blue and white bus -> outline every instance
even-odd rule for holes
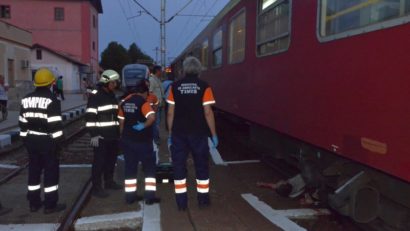
[[[148,79],[149,75],[149,70],[147,66],[142,64],[127,64],[122,70],[122,86],[124,90],[127,90],[137,85],[141,80]]]

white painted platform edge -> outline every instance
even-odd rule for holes
[[[141,218],[144,216],[143,215],[142,211],[137,211],[135,212],[127,212],[114,214],[104,215],[95,216],[89,217],[85,217],[81,218],[76,221],[75,226],[97,223],[113,221],[124,220]]]
[[[282,215],[275,210],[274,210],[269,206],[265,203],[261,201],[255,196],[251,194],[242,194],[241,196],[255,209],[260,213],[267,219],[272,223],[278,227],[286,231],[307,231],[306,229],[300,226],[286,217]]]
[[[147,205],[142,205],[142,203],[140,203],[143,208],[143,224],[142,231],[161,231],[161,218],[160,220],[161,215],[160,208],[159,204]]]
[[[7,225],[0,225],[0,230],[5,231],[53,231],[57,230],[60,225],[61,224],[11,224]]]

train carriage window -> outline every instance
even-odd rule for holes
[[[212,55],[213,53],[212,59],[212,63],[213,67],[217,67],[222,65],[222,41],[223,35],[222,28],[221,28],[214,34],[213,39],[213,50]]]
[[[259,0],[259,12],[257,20],[257,54],[260,56],[277,53],[288,49],[290,41],[290,0]]]
[[[245,57],[245,53],[246,25],[246,13],[243,9],[240,13],[235,16],[234,17],[231,22],[229,28],[229,62],[230,64],[242,62],[243,61]]]
[[[319,7],[320,17],[319,21],[320,25],[320,29],[319,33],[321,37],[330,36],[343,33],[344,32],[351,32],[349,35],[362,33],[391,26],[394,26],[394,19],[410,15],[410,0],[319,0],[320,4]],[[387,23],[390,20],[390,24],[382,25],[383,22]],[[360,31],[353,31],[360,28],[364,28]]]
[[[205,71],[208,67],[208,39],[206,40],[202,43],[201,56],[201,62],[203,66],[203,67]]]

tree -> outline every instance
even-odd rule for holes
[[[129,48],[128,51],[128,55],[130,59],[131,63],[137,63],[138,60],[148,60],[152,62],[153,60],[150,56],[141,51],[141,49],[134,43],[132,43]]]
[[[126,49],[120,44],[116,42],[110,42],[106,49],[102,52],[100,66],[104,69],[112,69],[120,73],[122,72],[122,68],[126,65],[130,63],[130,58]]]

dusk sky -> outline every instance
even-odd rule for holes
[[[133,0],[102,0],[103,8],[104,13],[100,17],[100,34],[99,47],[100,53],[106,48],[109,42],[116,41],[120,43],[127,49],[131,43],[135,42],[141,49],[155,60],[156,56],[155,48],[160,46],[160,27],[158,22],[144,12],[140,17],[138,12],[142,10]],[[174,18],[167,26],[166,30],[167,36],[167,53],[168,61],[172,61],[172,58],[178,56],[181,52],[210,21],[212,17],[192,17],[180,16]],[[230,0],[193,0],[180,14],[199,15],[215,16]],[[172,16],[191,0],[168,0],[166,7],[166,20]],[[144,7],[157,18],[160,19],[160,6],[161,0],[136,0]]]

